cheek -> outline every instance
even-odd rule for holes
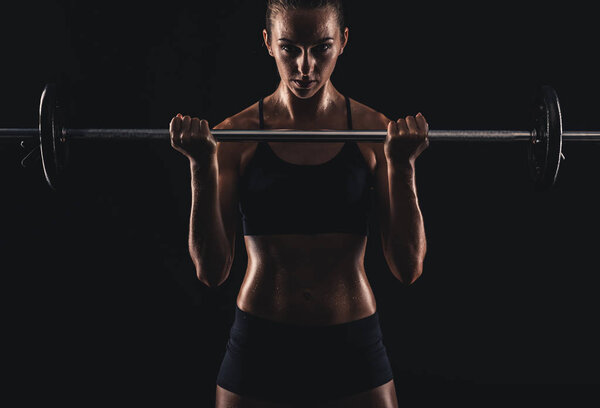
[[[320,56],[315,59],[317,69],[323,72],[328,72],[333,71],[337,61],[337,54],[329,53],[330,54]]]
[[[287,55],[282,53],[279,53],[275,55],[276,63],[279,69],[287,72],[288,71],[292,70],[296,63],[295,59]]]
[[[277,66],[280,76],[283,78],[289,77],[295,70],[294,66],[288,61],[282,60],[278,60],[277,62]]]

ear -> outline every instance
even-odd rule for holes
[[[343,36],[342,40],[342,44],[339,55],[340,55],[343,53],[344,49],[347,44],[349,35],[349,28],[347,27],[345,27]]]
[[[262,33],[263,35],[263,39],[268,51],[269,55],[273,56],[272,47],[271,49],[270,41],[267,30],[265,29],[264,28]]]

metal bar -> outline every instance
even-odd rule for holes
[[[0,128],[0,141],[4,141],[9,142],[13,141],[16,142],[20,141],[24,139],[33,138],[39,138],[39,128]]]
[[[582,142],[593,141],[600,142],[600,131],[563,131],[563,141],[574,142]]]
[[[267,140],[288,141],[305,141],[322,142],[346,140],[359,141],[385,141],[386,131],[382,130],[301,131],[295,130],[216,130],[212,129],[212,133],[218,141],[263,141]],[[526,131],[494,130],[430,130],[429,135],[430,140],[449,141],[486,141],[501,142],[526,141],[531,139],[531,133]],[[62,132],[70,139],[155,140],[169,139],[169,132],[165,129],[66,129]],[[16,142],[26,139],[39,137],[39,128],[0,128],[0,142]],[[576,142],[600,141],[600,131],[564,131],[563,136],[563,141]]]
[[[254,130],[214,130],[210,131],[218,141],[304,141],[317,142],[346,141],[381,142],[385,140],[387,134],[387,130]],[[482,130],[433,130],[428,133],[431,140],[450,141],[492,141],[501,142],[525,140],[531,140],[531,133],[527,131],[514,131],[500,130],[496,131]],[[170,133],[166,130],[154,129],[70,129],[66,131],[68,139],[83,139],[87,138],[100,139],[130,140],[139,139],[161,139],[168,138]]]

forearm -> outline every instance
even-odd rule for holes
[[[387,261],[396,277],[401,281],[408,284],[412,283],[421,275],[423,262],[426,251],[426,240],[423,219],[419,205],[416,188],[414,164],[390,165],[388,162],[389,198],[389,228],[385,244]]]
[[[190,164],[192,198],[189,231],[189,251],[195,266],[198,278],[208,286],[216,286],[226,279],[230,263],[228,245],[218,198],[218,172],[216,160],[200,165],[194,163]]]

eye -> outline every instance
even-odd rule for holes
[[[289,53],[293,53],[297,51],[297,48],[289,45],[281,45],[280,48],[283,51]]]
[[[324,52],[330,49],[331,48],[331,44],[321,44],[315,47],[315,51],[320,52]]]

